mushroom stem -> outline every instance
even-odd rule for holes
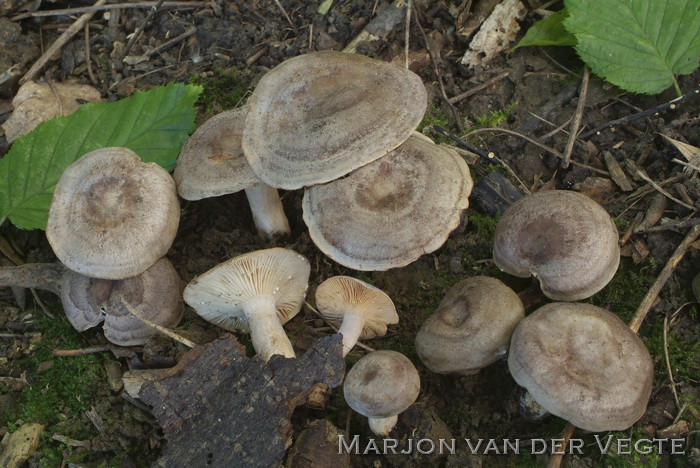
[[[19,287],[46,290],[60,295],[62,278],[66,268],[62,264],[40,263],[34,263],[17,266],[0,267],[0,287]]]
[[[292,358],[296,357],[291,343],[288,338],[280,321],[277,312],[273,295],[257,297],[248,301],[242,306],[244,315],[248,321],[252,343],[256,352],[264,361],[268,361],[272,355],[280,354],[288,358]]]
[[[364,324],[364,318],[359,314],[355,313],[351,310],[345,312],[342,324],[338,331],[338,333],[342,334],[343,356],[344,357],[350,352],[360,337]]]
[[[398,415],[394,415],[384,418],[377,418],[369,417],[368,420],[370,428],[375,435],[382,436],[387,436],[397,423],[398,419]]]
[[[248,199],[252,214],[254,223],[260,235],[268,238],[272,238],[276,235],[287,235],[291,233],[289,223],[284,211],[277,189],[268,185],[260,183],[245,189],[246,195]]]

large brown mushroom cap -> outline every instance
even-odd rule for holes
[[[122,279],[139,275],[167,253],[175,237],[179,221],[180,209],[174,182],[168,172],[154,163],[142,163],[138,155],[126,148],[103,148],[86,154],[66,169],[56,186],[48,218],[46,235],[57,257],[70,269],[89,277],[107,279]]]
[[[624,430],[636,422],[645,411],[652,387],[653,365],[649,352],[642,341],[625,323],[612,313],[592,305],[576,303],[552,303],[542,307],[520,322],[513,334],[508,362],[510,371],[517,383],[527,389],[535,400],[548,411],[585,430],[593,431]]]
[[[278,188],[291,189],[331,181],[382,156],[406,140],[422,119],[427,105],[427,93],[420,77],[404,68],[360,55],[328,51],[321,51],[292,58],[283,62],[263,76],[247,103],[249,110],[243,134],[243,150],[254,172],[267,184]]]
[[[382,158],[363,167],[346,177],[327,184],[306,189],[303,200],[303,217],[313,241],[323,252],[338,263],[357,270],[384,270],[407,265],[426,253],[432,252],[440,247],[459,224],[462,211],[467,208],[473,183],[466,163],[455,151],[416,137],[410,137],[406,142]]]
[[[481,276],[466,278],[450,288],[436,310],[425,322],[418,332],[415,340],[416,350],[421,360],[432,372],[441,373],[473,374],[495,361],[504,354],[509,344],[512,333],[516,326],[524,317],[524,306],[516,293],[496,278]]]
[[[597,203],[584,195],[573,191],[556,190],[535,193],[522,198],[504,212],[498,224],[494,238],[493,256],[495,264],[506,273],[521,277],[537,276],[544,294],[556,301],[574,301],[590,297],[604,287],[614,275],[619,264],[620,254],[617,229],[609,214]]]
[[[180,153],[173,176],[180,196],[187,200],[198,200],[237,192],[261,182],[251,169],[243,153],[241,146],[242,133],[247,111],[245,107],[223,111],[204,122],[187,140]]]

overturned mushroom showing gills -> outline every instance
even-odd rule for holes
[[[346,401],[351,408],[361,414],[368,417],[371,430],[378,436],[387,436],[398,420],[398,415],[414,403],[418,396],[420,389],[420,376],[411,361],[402,354],[391,350],[381,350],[369,353],[358,361],[347,374],[344,384],[344,394]]]
[[[290,233],[289,222],[284,212],[277,189],[264,184],[252,171],[242,152],[241,141],[247,108],[238,108],[222,112],[212,117],[203,124],[188,138],[182,149],[173,175],[180,196],[187,200],[197,200],[234,193],[244,189],[249,202],[255,226],[261,234],[269,238]]]
[[[496,278],[476,276],[465,279],[450,288],[436,310],[425,322],[416,335],[415,344],[418,355],[427,368],[436,373],[452,373],[466,375],[473,374],[504,356],[509,345],[511,336],[516,326],[525,316],[524,306],[516,293]]]
[[[396,324],[399,320],[395,307],[389,296],[378,288],[357,279],[345,276],[335,276],[326,280],[319,285],[315,293],[316,305],[320,314],[335,326],[339,328],[338,332],[343,335],[343,356],[347,355],[359,339],[364,340],[369,339],[386,334],[388,324]]]
[[[142,163],[138,155],[126,148],[111,147],[96,150],[84,155],[65,170],[56,186],[48,218],[46,235],[56,255],[69,269],[93,278],[110,279],[122,279],[139,275],[165,255],[174,240],[179,222],[180,208],[174,182],[168,172],[155,163]]]
[[[466,163],[455,151],[417,137],[410,137],[406,142],[385,156],[359,169],[346,177],[327,184],[306,189],[303,200],[303,217],[313,241],[325,254],[342,265],[358,270],[385,270],[406,265],[442,246],[449,235],[459,224],[462,211],[467,208],[473,183]]]
[[[651,392],[653,373],[653,364],[648,351],[641,339],[621,320],[614,314],[596,306],[578,303],[551,303],[540,308],[519,323],[512,337],[508,363],[513,378],[530,393],[533,399],[549,412],[566,420],[583,429],[594,432],[627,429],[644,414]]]
[[[310,266],[306,258],[291,250],[280,247],[243,254],[219,265],[192,280],[184,290],[184,300],[203,318],[227,330],[249,332],[257,354],[266,362],[273,354],[280,354],[286,357],[295,357],[295,353],[282,325],[300,311],[308,284]]]
[[[243,150],[253,170],[265,183],[278,188],[295,189],[336,179],[384,155],[406,140],[422,119],[427,106],[427,92],[419,76],[402,67],[363,56],[332,51],[321,51],[298,56],[284,61],[263,76],[247,103],[249,110],[243,134]]]
[[[494,237],[493,258],[496,265],[504,272],[520,277],[537,276],[545,296],[558,301],[575,301],[587,298],[601,290],[613,277],[619,264],[620,254],[617,229],[609,214],[597,203],[584,195],[572,191],[554,190],[535,193],[522,198],[506,210],[499,221]]]

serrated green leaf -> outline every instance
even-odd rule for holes
[[[39,125],[31,132],[15,141],[7,155],[0,160],[0,225],[8,218],[18,227],[24,229],[45,229],[49,209],[55,185],[66,168],[85,153],[104,147],[121,146],[130,148],[146,162],[154,162],[169,170],[174,167],[181,146],[194,128],[195,111],[194,106],[202,87],[175,83],[142,92],[137,92],[132,96],[112,103],[89,103],[82,106],[73,114],[52,119]]]
[[[577,37],[576,51],[593,72],[618,87],[633,92],[651,94],[657,94],[674,85],[680,95],[674,74],[690,74],[697,68],[700,55],[700,0],[565,0],[565,5],[571,16],[563,22],[565,27]]]
[[[512,51],[520,47],[529,46],[573,46],[577,44],[576,37],[565,28],[563,24],[564,19],[568,17],[568,12],[564,9],[534,23],[528,30],[523,38],[509,51]]]

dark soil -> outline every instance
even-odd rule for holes
[[[555,439],[566,423],[554,417],[538,422],[528,421],[518,410],[519,387],[513,382],[504,359],[471,376],[436,375],[427,370],[417,357],[412,341],[424,320],[433,312],[448,288],[466,277],[481,274],[496,276],[517,291],[526,289],[530,282],[500,273],[491,262],[491,243],[497,217],[486,211],[488,200],[474,196],[461,224],[442,247],[407,266],[383,272],[356,272],[335,263],[314,247],[301,217],[302,190],[283,192],[283,203],[293,231],[290,237],[269,242],[257,236],[244,193],[193,202],[183,201],[179,235],[168,255],[186,282],[232,256],[277,245],[292,248],[308,258],[312,267],[308,299],[312,304],[316,285],[334,275],[356,276],[384,290],[395,302],[401,321],[384,337],[364,343],[374,349],[394,349],[407,355],[420,371],[422,388],[418,402],[401,418],[392,438],[457,439],[457,453],[397,455],[355,454],[351,466],[544,466],[547,458],[524,449],[520,454],[499,455],[493,450],[471,455],[463,439],[495,439],[502,450],[502,440]],[[94,85],[108,101],[125,97],[137,90],[173,82],[196,82],[206,87],[199,106],[198,123],[220,111],[240,105],[263,73],[288,58],[314,50],[343,49],[375,15],[375,2],[336,1],[326,16],[316,12],[320,2],[280,2],[292,24],[273,1],[210,1],[170,7],[156,14],[127,55],[140,56],[194,27],[197,32],[141,62],[130,65],[120,61],[130,35],[143,23],[149,9],[137,8],[98,12],[89,23],[89,31],[75,35],[36,77],[59,82],[72,78]],[[25,309],[18,307],[9,288],[0,290],[0,434],[11,432],[25,422],[47,424],[39,448],[25,466],[151,466],[167,444],[147,405],[124,396],[120,375],[128,369],[172,366],[188,348],[160,335],[143,347],[76,357],[52,357],[53,349],[78,349],[106,343],[98,329],[79,334],[70,330],[54,295],[39,293],[53,317],[47,317],[30,295]],[[460,2],[416,0],[410,32],[411,67],[422,77],[429,92],[429,112],[419,130],[441,142],[457,145],[430,128],[436,123],[461,136],[478,127],[493,126],[515,130],[561,152],[566,145],[568,124],[576,109],[583,66],[571,48],[522,48],[471,71],[458,63],[468,44],[454,33],[455,12]],[[682,157],[660,134],[700,147],[700,98],[694,97],[676,108],[577,140],[569,168],[561,170],[559,158],[517,136],[496,131],[470,136],[469,141],[483,151],[493,151],[514,173],[471,154],[465,154],[476,181],[495,171],[519,186],[513,174],[529,189],[575,189],[599,201],[617,222],[621,237],[658,193],[634,172],[635,191],[623,192],[611,179],[602,154],[608,150],[619,163],[630,159],[673,196],[695,207],[695,211],[669,200],[662,217],[671,223],[696,216],[700,191],[697,175],[686,173],[672,159]],[[695,245],[679,263],[640,330],[656,364],[654,390],[647,414],[630,430],[613,436],[635,440],[658,437],[683,439],[684,455],[670,455],[668,443],[661,454],[600,454],[591,435],[574,434],[587,442],[582,454],[564,457],[566,466],[699,466],[700,385],[697,304],[690,284],[700,268],[700,255]],[[670,228],[633,234],[624,244],[621,267],[612,283],[590,300],[629,320],[688,228]],[[21,12],[18,7],[0,17],[0,73],[17,64],[24,73],[75,16],[12,19]],[[592,76],[582,122],[583,131],[676,98],[672,88],[657,96],[630,95]],[[293,415],[294,439],[312,420],[325,419],[351,435],[360,434],[363,448],[370,434],[365,418],[349,411],[340,389],[334,389],[324,410],[299,407]],[[332,330],[307,307],[285,327],[300,354]],[[7,224],[0,229],[26,262],[54,261],[42,232],[22,232]],[[361,47],[358,52],[383,60],[403,62],[405,33],[403,20],[387,37]],[[224,333],[203,320],[188,308],[177,332],[203,345]],[[9,117],[11,99],[17,89],[17,78],[0,86],[0,122]],[[507,76],[452,106],[445,101],[506,72]],[[698,87],[700,72],[678,79],[684,93]],[[665,359],[667,349],[680,407],[675,403]],[[81,5],[62,1],[42,4],[42,8],[61,9]],[[357,346],[347,358],[349,367],[368,351]],[[538,16],[531,11],[521,26],[528,27]],[[86,65],[86,43],[90,43],[90,70]],[[0,135],[0,156],[9,147]],[[664,345],[664,318],[668,326]]]

